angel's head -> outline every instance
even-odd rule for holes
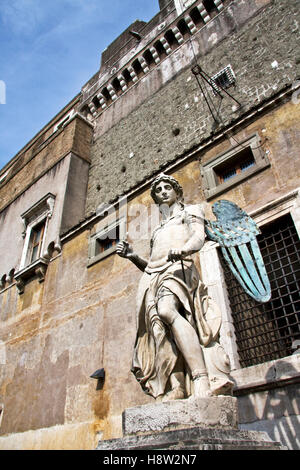
[[[181,186],[175,178],[171,176],[164,174],[160,174],[154,181],[151,186],[151,196],[156,204],[166,204],[170,206],[174,203],[177,202],[183,205],[183,190]]]

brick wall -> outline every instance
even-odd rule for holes
[[[90,147],[92,136],[92,127],[86,123],[83,119],[77,117],[71,121],[61,130],[54,134],[49,134],[48,139],[38,146],[28,148],[19,158],[17,162],[18,167],[13,177],[2,184],[0,195],[0,211],[2,210],[58,162],[70,152],[72,152],[89,162],[90,151]]]

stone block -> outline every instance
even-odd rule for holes
[[[177,400],[161,403],[149,404],[126,409],[123,414],[123,429],[124,435],[155,433],[175,429],[182,429],[200,426],[203,428],[215,427],[224,428],[238,428],[237,398],[227,396],[218,396],[220,397],[198,398],[191,398],[187,400]]]
[[[286,449],[278,442],[272,441],[265,432],[249,431],[242,431],[238,429],[237,405],[237,399],[229,396],[214,397],[180,400],[144,405],[126,409],[123,413],[123,438],[104,440],[100,440],[96,450],[115,450],[227,450],[282,450]]]

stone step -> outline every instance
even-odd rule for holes
[[[231,430],[220,428],[206,428],[197,427],[168,431],[144,435],[128,436],[121,438],[104,441],[100,441],[97,447],[97,450],[161,450],[287,450],[280,442],[271,441],[267,434],[263,432],[251,431]]]
[[[278,442],[273,442],[265,432],[241,430],[238,427],[238,412],[237,399],[231,396],[221,396],[217,397],[196,398],[141,405],[123,411],[123,438],[100,441],[96,449],[100,450],[225,450],[282,450],[286,449]]]

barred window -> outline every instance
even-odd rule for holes
[[[236,185],[240,184],[248,178],[270,166],[270,162],[262,148],[259,135],[255,134],[235,147],[232,147],[224,153],[215,156],[208,161],[204,161],[201,165],[201,173],[203,181],[204,194],[208,200],[214,198],[227,191]]]
[[[262,234],[258,236],[258,241],[272,288],[272,296],[270,301],[264,304],[259,303],[247,295],[232,274],[220,253],[221,262],[224,270],[229,299],[231,307],[237,342],[238,352],[241,366],[245,367],[284,357],[293,354],[292,343],[300,339],[300,243],[298,235],[290,215],[289,214],[262,228]]]
[[[255,161],[251,147],[247,147],[249,148],[244,149],[240,152],[233,158],[216,168],[215,172],[219,180],[220,185],[225,182],[239,174],[245,171],[249,168],[255,165]]]
[[[216,91],[221,91],[221,89],[226,89],[230,87],[235,84],[236,80],[234,72],[231,66],[232,65],[228,65],[212,77],[211,80],[213,87]]]

